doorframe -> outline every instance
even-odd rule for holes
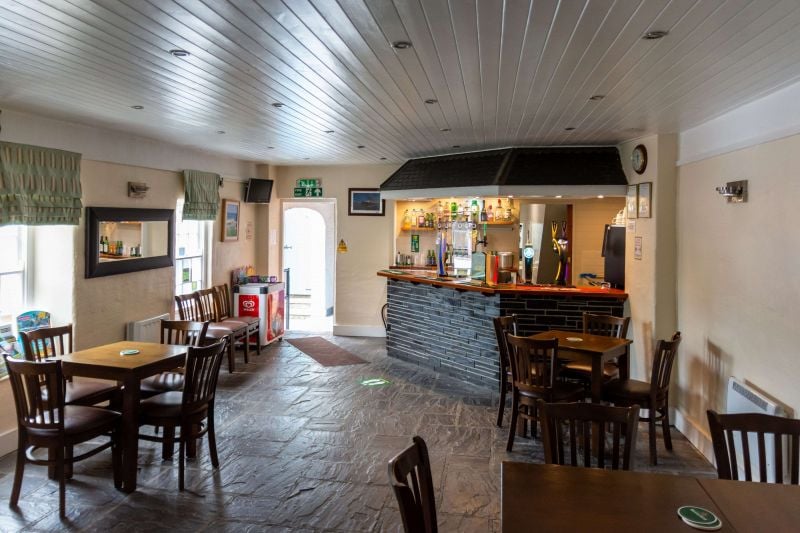
[[[314,206],[320,204],[326,204],[331,206],[332,214],[332,238],[330,243],[326,242],[326,255],[328,251],[327,248],[330,247],[331,255],[332,259],[330,267],[332,271],[331,281],[332,301],[333,312],[331,316],[332,322],[332,329],[336,327],[336,251],[338,231],[338,207],[336,198],[290,198],[281,200],[279,243],[279,259],[280,271],[282,272],[284,268],[284,256],[283,256],[285,214],[287,210],[294,208],[301,207],[313,210],[317,212],[326,220],[325,214]]]

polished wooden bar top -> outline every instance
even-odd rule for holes
[[[488,294],[535,294],[603,298],[609,298],[625,300],[628,296],[625,292],[617,289],[605,289],[598,287],[566,287],[543,285],[518,285],[512,286],[490,287],[479,282],[472,282],[466,281],[462,278],[439,278],[432,271],[418,270],[408,270],[400,271],[382,270],[377,272],[377,275],[391,279],[429,285],[437,287],[447,287],[462,291],[470,291]]]
[[[721,532],[737,530],[729,522],[725,514],[704,489],[698,479],[692,477],[513,462],[506,462],[501,465],[501,525],[503,533],[584,531],[596,533],[656,532],[691,532],[696,530],[683,523],[677,513],[678,508],[685,505],[699,506],[714,512],[722,521]],[[787,531],[792,529],[771,529],[749,529],[753,531]]]
[[[621,348],[632,343],[632,340],[584,333],[572,331],[552,330],[531,335],[532,339],[548,339],[557,338],[560,349],[564,349],[581,352],[602,354],[617,349]]]

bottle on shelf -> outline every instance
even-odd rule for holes
[[[480,209],[477,200],[473,199],[471,203],[470,210],[470,221],[476,223],[478,222]]]
[[[420,227],[426,227],[426,220],[424,211],[423,211],[421,207],[418,212],[417,219],[417,226]]]
[[[450,213],[452,221],[456,221],[456,220],[458,216],[458,204],[454,200],[450,205]]]
[[[490,203],[488,209],[486,209],[486,218],[487,222],[493,222],[494,220],[494,212],[493,208],[491,204]]]
[[[401,225],[402,230],[408,230],[412,228],[411,219],[408,208],[407,210],[406,208],[403,218],[402,223],[402,227]]]
[[[502,200],[498,198],[497,203],[497,205],[495,213],[495,220],[499,222],[505,220],[505,211],[502,204]]]
[[[506,215],[505,220],[509,221],[513,220],[513,198],[509,198],[508,201],[508,206],[506,210]]]
[[[488,214],[484,204],[480,212],[480,222],[487,222],[488,220]]]

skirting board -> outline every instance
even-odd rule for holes
[[[369,326],[347,325],[334,325],[332,331],[333,335],[364,337],[386,337],[386,332],[383,326]]]
[[[683,414],[679,409],[675,409],[673,418],[675,427],[688,439],[690,443],[696,447],[700,453],[704,456],[713,464],[715,465],[713,447],[710,436],[705,429],[699,426]]]

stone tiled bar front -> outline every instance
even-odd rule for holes
[[[492,322],[492,317],[517,314],[522,336],[553,329],[581,330],[583,311],[622,316],[626,294],[614,289],[522,286],[511,288],[491,288],[445,280],[431,279],[432,273],[395,274],[381,271],[379,275],[387,278],[388,325],[387,330],[387,351],[388,355],[445,373],[472,383],[496,387],[499,381],[499,368],[497,348]]]

